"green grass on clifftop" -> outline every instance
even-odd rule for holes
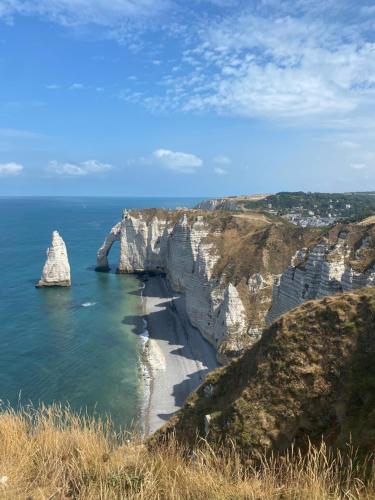
[[[171,433],[175,434],[180,441],[192,446],[198,436],[205,437],[214,446],[232,443],[244,453],[255,456],[266,451],[283,451],[294,443],[302,449],[306,449],[310,441],[317,444],[323,439],[328,445],[344,446],[350,441],[365,451],[375,451],[375,289],[366,289],[353,293],[341,294],[318,301],[310,301],[282,317],[266,330],[259,342],[233,363],[212,373],[198,391],[192,395],[183,408],[154,439],[163,439]]]

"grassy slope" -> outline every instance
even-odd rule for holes
[[[72,499],[81,500],[118,499],[167,500],[219,500],[230,499],[257,500],[268,499],[351,500],[375,497],[375,473],[373,461],[358,461],[353,451],[344,456],[335,456],[324,446],[312,448],[303,456],[292,452],[282,459],[265,457],[255,466],[242,460],[239,454],[231,448],[214,451],[205,442],[190,455],[172,439],[168,445],[150,449],[139,440],[126,436],[117,436],[109,432],[106,426],[77,417],[56,407],[37,411],[30,409],[26,412],[0,411],[0,500],[63,500]]]
[[[253,455],[266,450],[284,450],[294,441],[303,448],[309,439],[317,443],[323,435],[326,443],[344,445],[352,438],[354,443],[368,450],[375,451],[375,290],[368,289],[355,293],[341,294],[318,301],[308,302],[284,316],[269,328],[258,343],[235,362],[212,373],[198,391],[192,395],[183,408],[156,437],[163,438],[173,431],[182,442],[194,443],[197,435],[205,436],[204,415],[211,415],[210,430],[207,439],[214,444],[230,442],[236,443],[237,447]]]

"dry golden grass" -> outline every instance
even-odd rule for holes
[[[357,225],[362,226],[370,225],[375,224],[375,216],[371,216],[357,223]]]
[[[100,423],[74,415],[69,411],[55,406],[51,408],[31,409],[15,412],[6,408],[0,415],[0,498],[5,499],[111,499],[133,498],[138,499],[295,499],[305,500],[375,498],[375,485],[372,459],[360,460],[351,449],[346,456],[332,454],[323,445],[318,449],[311,447],[305,458],[293,451],[283,458],[265,458],[257,466],[247,463],[234,450],[228,449],[216,453],[204,442],[195,452],[188,455],[173,441],[164,447],[149,449],[138,439],[131,439],[126,435],[117,435],[110,430],[109,423]]]

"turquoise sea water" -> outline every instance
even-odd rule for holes
[[[35,404],[56,402],[67,403],[76,411],[85,410],[91,415],[110,415],[116,424],[127,427],[138,420],[141,401],[139,360],[140,342],[135,332],[141,313],[139,292],[140,283],[136,277],[114,274],[118,256],[118,244],[109,257],[114,271],[107,274],[94,272],[96,252],[110,228],[121,219],[122,208],[194,206],[199,200],[193,199],[48,198],[0,198],[0,260],[1,264],[0,285],[0,400],[15,406],[31,402]],[[73,286],[69,289],[35,289],[35,282],[39,279],[53,229],[59,230],[67,245],[72,274]]]

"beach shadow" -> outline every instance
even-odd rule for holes
[[[145,289],[141,289],[135,291],[129,292],[129,295],[133,295],[138,296],[143,295],[144,297],[155,298],[170,298],[171,290],[165,291],[164,290],[159,293],[160,291],[159,289],[157,293],[153,293],[149,286]],[[147,283],[151,282],[153,278],[166,279],[165,273],[154,273],[148,272],[146,273],[136,273],[135,275],[141,283],[147,285]],[[179,294],[176,292],[172,292],[176,295]]]
[[[174,385],[172,394],[174,398],[176,405],[182,407],[185,402],[187,396],[197,388],[201,385],[209,371],[208,369],[203,369],[196,372],[189,374],[187,379],[184,380],[180,383]]]
[[[203,369],[188,375],[188,378],[184,380],[180,383],[173,386],[173,390],[172,395],[174,399],[176,406],[182,407],[185,402],[187,397],[203,383],[210,370],[206,369]],[[157,416],[164,421],[168,421],[178,410],[176,412],[166,413],[158,413]]]
[[[133,327],[131,331],[133,333],[137,335],[140,335],[144,330],[144,324],[143,317],[138,315],[127,315],[129,316],[125,316],[121,322],[122,324]]]
[[[167,371],[155,376],[157,385],[159,376],[164,377],[162,384],[166,384],[168,391],[167,397],[171,399],[171,410],[176,407],[182,407],[188,397],[204,380],[207,374],[218,366],[215,349],[190,322],[186,314],[185,297],[171,290],[166,280],[159,276],[155,277],[147,275],[146,286],[139,292],[132,292],[136,295],[142,294],[147,301],[148,312],[142,316],[129,315],[123,318],[122,323],[132,326],[133,333],[138,335],[145,330],[144,319],[147,323],[147,327],[151,339],[156,340],[165,357]],[[168,413],[169,406],[162,408],[166,412],[158,414],[159,419],[168,420],[175,412]]]
[[[213,359],[208,368],[210,370],[214,369],[219,365],[216,361],[216,354],[213,347],[207,340],[203,338],[199,330],[192,326],[184,312],[184,298],[180,296],[167,301],[163,301],[153,304],[158,310],[145,315],[144,318],[148,324],[151,337],[156,340],[161,340],[176,348],[170,351],[170,354],[206,364],[208,357]],[[199,339],[199,347],[197,344]]]

